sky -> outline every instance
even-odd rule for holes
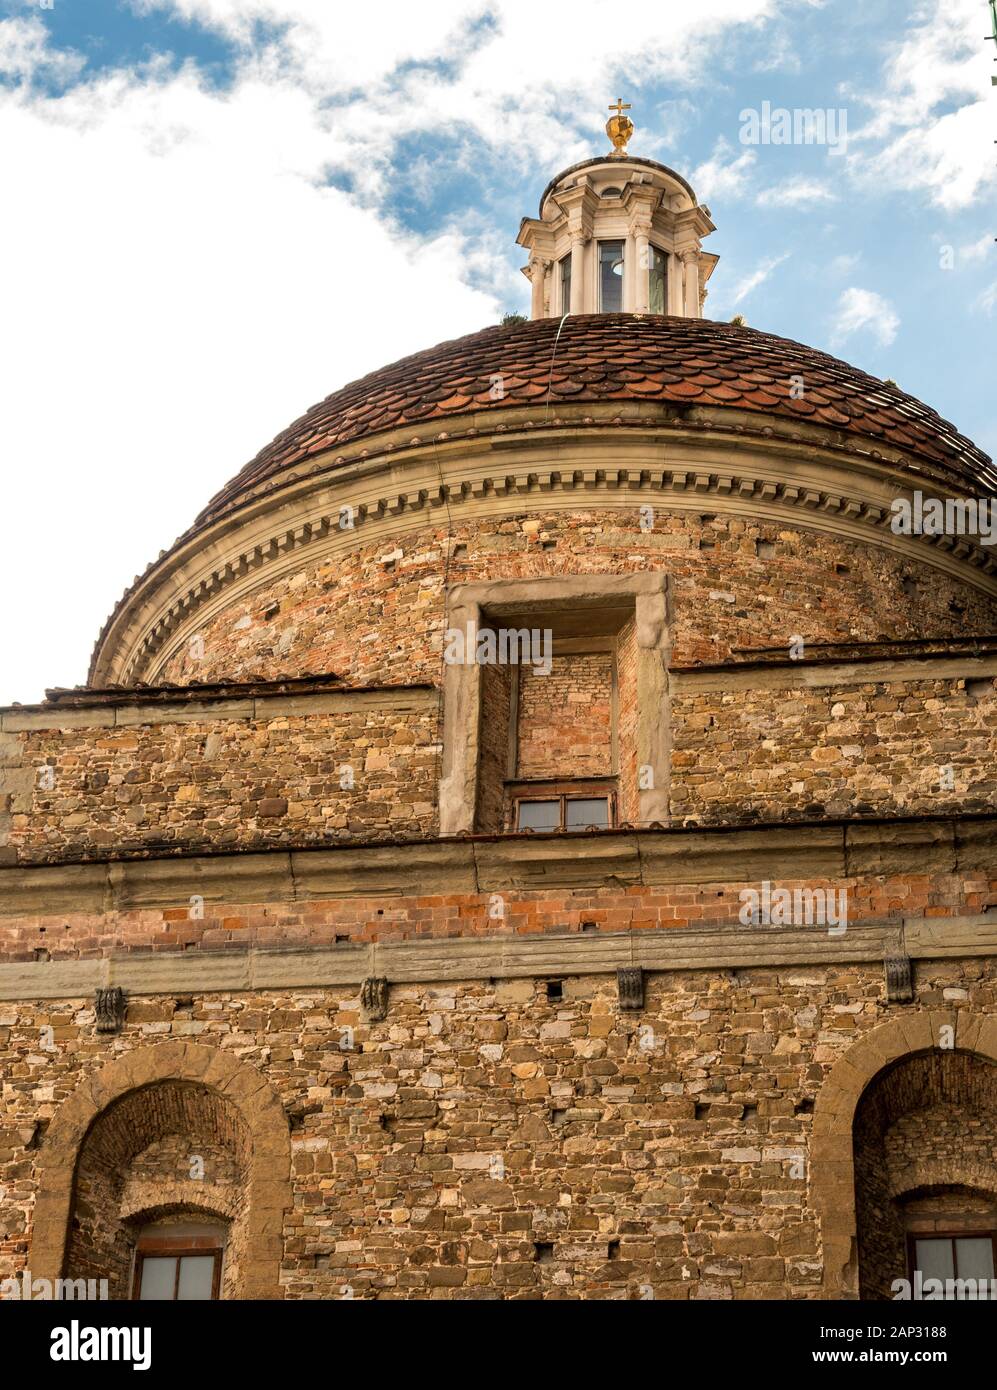
[[[550,178],[574,162],[606,152],[607,105],[622,95],[637,126],[630,153],[662,161],[688,178],[718,227],[705,246],[720,257],[704,312],[826,349],[922,398],[992,455],[997,453],[995,189],[997,185],[997,53],[984,0],[576,0],[569,8],[520,0],[364,0],[0,0],[0,459],[4,542],[0,550],[0,704],[38,702],[47,687],[84,684],[93,641],[124,590],[187,527],[208,499],[278,432],[333,389],[398,358],[529,309],[516,232]],[[777,143],[781,110],[828,112],[825,143]],[[766,110],[771,139],[757,139]]]

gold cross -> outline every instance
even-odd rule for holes
[[[608,109],[611,111],[615,111],[617,115],[621,115],[624,111],[632,109],[631,104],[624,104],[621,98],[618,98],[616,105],[610,105]]]

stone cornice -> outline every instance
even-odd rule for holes
[[[630,509],[649,502],[673,511],[724,511],[798,526],[889,549],[992,595],[997,593],[997,562],[987,549],[964,537],[895,535],[890,528],[890,504],[912,491],[911,461],[896,451],[867,448],[850,436],[846,445],[827,431],[736,411],[602,405],[566,407],[550,422],[544,408],[499,410],[448,421],[450,428],[431,439],[414,438],[409,428],[315,463],[303,477],[293,471],[275,487],[188,536],[136,583],[106,626],[89,673],[92,685],[155,680],[175,652],[211,617],[260,586],[368,540],[401,536],[439,517],[489,516],[566,509],[579,504]],[[339,529],[340,507],[354,508],[355,530]],[[914,465],[924,486],[932,479],[922,465]]]
[[[902,918],[852,925],[842,936],[832,936],[822,927],[799,928],[741,927],[649,930],[609,933],[380,942],[320,948],[184,953],[138,953],[94,959],[0,963],[0,1000],[61,999],[93,1000],[94,990],[117,986],[132,995],[183,994],[337,988],[355,992],[366,978],[380,977],[395,985],[501,979],[574,977],[615,973],[619,968],[637,966],[648,972],[696,971],[833,966],[882,962],[887,955],[903,952],[913,960],[997,956],[997,919],[980,915],[946,919]]]
[[[755,663],[732,663],[699,669],[672,667],[669,672],[670,689],[673,697],[695,692],[746,690],[797,690],[821,688],[838,688],[875,683],[891,684],[932,679],[997,677],[997,653],[977,653],[970,651],[957,651],[950,654],[910,654],[896,659],[856,658],[849,661],[795,661]]]
[[[147,725],[218,721],[251,721],[326,713],[334,714],[376,708],[403,710],[437,707],[439,695],[435,687],[424,685],[385,687],[344,687],[339,689],[287,691],[271,694],[241,693],[239,686],[231,686],[227,693],[209,697],[198,688],[173,692],[175,699],[145,698],[142,692],[98,692],[107,698],[0,709],[0,732],[8,733],[48,729],[133,727]]]
[[[686,884],[757,883],[766,880],[835,881],[872,875],[997,871],[997,814],[961,818],[869,820],[818,823],[801,821],[755,826],[679,827],[560,836],[512,835],[369,844],[348,847],[104,860],[86,863],[0,867],[0,916],[56,915],[69,911],[94,913],[185,906],[196,893],[208,904],[285,902],[358,897],[383,898],[414,896]]]

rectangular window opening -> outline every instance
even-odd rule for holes
[[[561,259],[559,263],[560,305],[561,316],[570,312],[571,301],[571,255],[569,254]]]
[[[219,1299],[222,1250],[191,1249],[151,1253],[140,1250],[136,1257],[134,1297],[140,1301],[210,1301]]]
[[[579,833],[594,829],[607,829],[613,825],[613,796],[608,793],[604,795],[563,795],[540,798],[519,797],[516,802],[516,830],[539,833],[552,833],[561,831]]]
[[[622,312],[623,303],[624,242],[620,240],[599,242],[600,310],[604,312]]]
[[[922,1279],[957,1280],[992,1280],[995,1276],[995,1245],[997,1238],[994,1233],[984,1231],[950,1235],[910,1236],[911,1273],[920,1272]]]
[[[649,249],[649,312],[656,314],[667,314],[667,257],[658,247],[651,245]]]

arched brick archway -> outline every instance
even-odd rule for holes
[[[54,1281],[64,1273],[77,1163],[82,1146],[103,1113],[132,1093],[159,1083],[191,1083],[221,1097],[235,1107],[251,1139],[246,1162],[246,1246],[241,1279],[241,1297],[249,1299],[279,1299],[284,1213],[291,1206],[289,1126],[282,1105],[266,1079],[255,1069],[220,1050],[193,1043],[170,1042],[138,1049],[113,1061],[75,1090],[52,1120],[39,1154],[37,1169],[38,1186],[33,1220],[29,1267],[33,1277]]]
[[[853,1127],[856,1110],[866,1089],[884,1069],[903,1058],[946,1045],[997,1063],[997,1017],[974,1016],[965,1011],[932,1010],[903,1015],[870,1031],[836,1062],[823,1082],[815,1105],[811,1147],[811,1192],[821,1229],[824,1264],[823,1297],[833,1299],[858,1299],[858,1262]]]

